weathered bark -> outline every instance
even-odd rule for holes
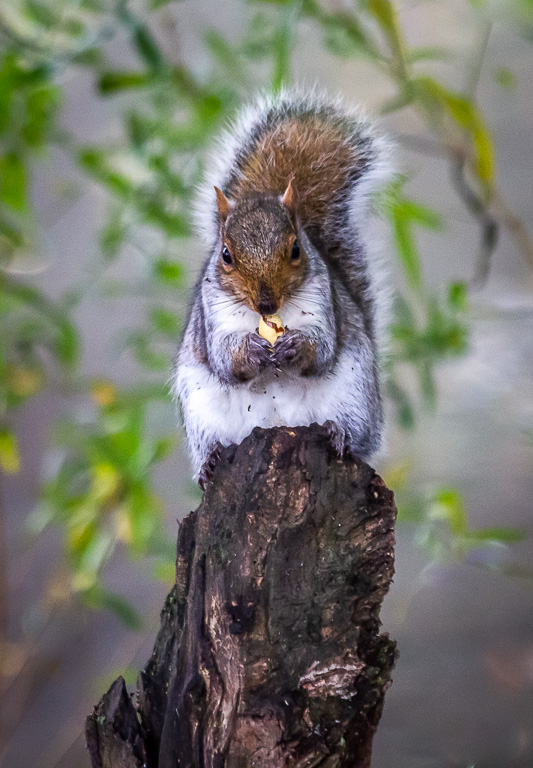
[[[117,716],[117,681],[88,720],[87,736],[93,768],[146,765],[150,768],[311,768],[315,766],[362,768],[370,766],[372,739],[380,717],[395,657],[395,643],[379,632],[379,610],[393,575],[395,509],[392,494],[369,466],[362,462],[338,458],[330,447],[325,430],[315,425],[310,428],[257,429],[239,445],[225,449],[200,507],[183,521],[179,534],[176,585],[168,597],[152,658],[138,678],[138,728],[130,727],[133,705],[122,693],[120,700],[125,712]]]
[[[93,768],[105,768],[109,766],[116,768],[142,768],[146,763],[146,758],[142,728],[138,720],[136,711],[127,692],[123,678],[118,678],[96,707],[92,715],[87,718],[86,727],[87,744]]]

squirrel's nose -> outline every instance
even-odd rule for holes
[[[271,299],[267,300],[262,299],[258,303],[257,307],[258,311],[261,315],[271,315],[276,313],[278,307],[277,302]]]

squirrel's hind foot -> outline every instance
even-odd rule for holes
[[[219,460],[224,446],[218,440],[212,447],[209,452],[206,459],[203,464],[198,477],[198,483],[202,491],[205,491],[207,485],[212,479],[215,467]]]
[[[332,449],[339,458],[346,458],[354,460],[359,458],[352,450],[350,446],[348,436],[346,430],[338,425],[332,420],[328,420],[322,425],[326,432],[329,443]]]

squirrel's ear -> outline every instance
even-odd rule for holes
[[[229,201],[221,190],[215,186],[217,205],[220,217],[222,222],[225,222],[229,214],[231,209],[231,205]]]
[[[297,198],[297,194],[294,185],[294,176],[289,181],[288,185],[282,198],[282,202],[289,212],[294,223],[296,216]]]

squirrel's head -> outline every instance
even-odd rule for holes
[[[296,217],[296,194],[290,181],[284,195],[255,194],[229,201],[222,191],[215,187],[219,214],[220,234],[217,258],[217,272],[222,288],[242,300],[253,310],[262,315],[276,314],[285,299],[300,287],[306,276],[308,264],[306,255],[297,238]]]

